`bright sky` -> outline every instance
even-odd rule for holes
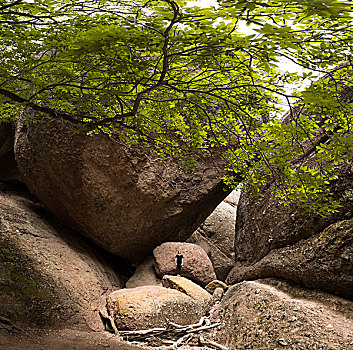
[[[279,63],[279,68],[283,70],[283,71],[287,71],[293,73],[302,71],[302,68],[291,61],[287,59],[283,58],[282,58]],[[204,7],[217,6],[217,1],[215,0],[189,0],[188,2],[188,6],[195,6]],[[245,22],[240,22],[238,27],[238,31],[245,33],[243,34],[248,34],[257,33],[251,29],[251,28],[247,26]],[[288,107],[287,102],[283,97],[282,103],[285,109]],[[288,86],[287,92],[290,93],[291,91],[295,86]]]

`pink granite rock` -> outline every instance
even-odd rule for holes
[[[183,261],[181,271],[181,275],[191,280],[200,285],[204,286],[216,278],[213,266],[207,254],[202,248],[195,244],[178,242],[166,242],[154,249],[153,253],[155,261],[155,268],[157,273],[161,278],[165,275],[177,275],[176,266],[176,256],[179,251],[183,256]]]

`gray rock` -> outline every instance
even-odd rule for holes
[[[202,286],[207,285],[210,281],[217,279],[211,262],[205,251],[197,245],[189,243],[173,242],[166,242],[159,246],[153,250],[154,262],[157,274],[161,277],[165,275],[176,275],[176,256],[179,250],[183,257],[183,262],[181,271],[181,275],[189,279]]]
[[[198,230],[204,237],[214,245],[217,246],[220,251],[227,256],[234,259],[234,239],[235,235],[234,231],[236,215],[236,209],[229,204],[225,202],[221,202],[217,207],[212,213],[200,226]]]
[[[237,205],[238,205],[241,192],[242,191],[237,190],[233,190],[224,200],[224,202],[225,202],[233,206],[233,207],[237,207]]]
[[[249,280],[268,277],[279,277],[291,280],[299,284],[312,288],[317,288],[353,300],[353,219],[343,221],[330,225],[326,230],[307,239],[304,239],[295,244],[272,251],[257,263],[248,266],[239,264],[232,270],[227,279],[228,283],[233,284],[243,280]]]
[[[309,214],[301,209],[293,207],[285,208],[278,199],[274,197],[271,185],[263,192],[263,200],[259,203],[250,198],[245,193],[241,195],[237,213],[235,241],[234,250],[235,248],[236,261],[247,263],[252,263],[259,260],[268,254],[271,250],[294,244],[299,241],[321,232],[331,224],[341,220],[351,218],[353,214],[353,173],[351,167],[347,164],[342,164],[339,168],[340,175],[338,179],[333,183],[331,188],[334,194],[334,198],[340,202],[342,206],[336,214],[329,214],[325,217],[313,214]]]
[[[200,246],[208,253],[213,265],[218,279],[224,280],[232,267],[234,266],[234,246],[235,232],[234,232],[236,213],[236,208],[224,200],[203,223],[199,227],[188,240],[188,242],[196,244]],[[236,191],[231,192],[236,194]]]
[[[123,282],[116,274],[108,258],[104,258],[100,249],[80,237],[77,233],[58,224],[51,215],[42,209],[42,207],[25,197],[14,194],[0,193],[0,315],[25,328],[54,328],[78,325],[98,330],[104,328],[97,311],[104,306],[106,294],[118,288],[123,288]]]
[[[16,133],[15,153],[21,175],[32,193],[56,216],[63,222],[73,227],[105,249],[117,255],[132,261],[140,260],[152,252],[154,247],[165,241],[187,239],[200,224],[227,195],[221,180],[223,172],[223,163],[215,156],[201,159],[195,172],[183,173],[172,159],[164,163],[149,149],[142,146],[129,147],[103,133],[91,136],[73,133],[72,127],[66,121],[43,119],[34,124],[25,124],[23,120],[19,121]]]
[[[195,244],[199,246],[206,252],[210,259],[217,277],[217,279],[224,281],[231,270],[235,265],[234,260],[223,253],[218,247],[205,237],[201,234],[199,230],[196,230],[193,234],[186,242]]]

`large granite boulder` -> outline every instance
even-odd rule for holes
[[[203,248],[209,256],[218,279],[224,280],[231,269],[234,265],[234,244],[235,234],[234,230],[236,215],[236,207],[238,203],[239,193],[238,191],[234,191],[221,202],[213,212],[200,226],[187,241],[188,242],[196,244]]]
[[[119,330],[131,330],[148,329],[156,327],[163,327],[167,326],[169,321],[183,325],[194,323],[198,321],[205,311],[202,305],[189,296],[174,289],[170,289],[159,286],[143,286],[130,289],[121,289],[110,294],[107,298],[107,304],[108,312],[113,318]]]
[[[233,269],[227,278],[227,282],[233,284],[243,280],[249,280],[268,277],[279,277],[291,280],[302,285],[313,288],[317,288],[353,300],[353,218],[330,225],[326,230],[307,239],[303,239],[295,244],[272,251],[262,259],[256,263],[248,266],[243,266],[240,264]]]
[[[290,206],[289,208],[285,208],[278,198],[275,198],[271,185],[262,192],[263,198],[259,203],[245,193],[241,194],[237,212],[235,243],[235,249],[236,261],[244,263],[252,263],[259,260],[268,254],[271,250],[293,244],[301,240],[321,232],[331,224],[344,219],[350,219],[353,215],[353,169],[348,163],[339,165],[339,170],[340,174],[337,180],[331,184],[331,189],[336,200],[340,202],[342,206],[337,213],[329,214],[325,217],[309,213],[297,207]],[[306,162],[310,162],[309,158]]]
[[[197,245],[189,243],[173,242],[167,242],[157,247],[153,251],[155,269],[158,276],[162,277],[165,275],[177,275],[176,264],[176,255],[180,252],[183,256],[182,266],[180,275],[189,279],[202,286],[207,285],[210,281],[217,279],[211,262],[205,251]]]
[[[21,181],[21,177],[18,171],[14,153],[14,129],[12,123],[6,123],[4,124],[0,124],[0,181]]]
[[[353,303],[322,292],[304,289],[284,282],[273,280],[260,280],[240,283],[231,287],[225,295],[212,316],[212,322],[222,322],[223,327],[213,330],[213,339],[219,343],[231,349],[259,349],[263,350],[282,349],[326,349],[339,350],[352,348],[353,330]]]
[[[218,246],[213,243],[200,232],[200,230],[196,230],[193,234],[186,242],[195,244],[199,246],[206,252],[210,259],[214,268],[215,273],[218,279],[224,281],[231,270],[234,266],[234,257],[233,259],[221,251]],[[234,227],[233,232],[234,234]]]
[[[140,260],[149,254],[155,246],[166,241],[187,239],[200,224],[227,195],[221,180],[223,172],[221,161],[215,156],[201,159],[194,172],[183,172],[172,159],[164,163],[150,149],[140,146],[129,147],[104,133],[91,136],[80,134],[74,134],[71,124],[61,120],[42,119],[33,124],[26,124],[23,119],[18,122],[15,145],[15,153],[21,175],[32,193],[56,216],[65,223],[73,227],[102,247],[119,256],[133,261]]]
[[[123,286],[123,280],[116,275],[117,267],[107,255],[91,243],[80,237],[77,233],[62,226],[47,212],[42,207],[23,193],[20,194],[1,185],[0,200],[0,315],[23,328],[50,328],[67,327],[75,325],[88,326],[95,330],[103,328],[98,312],[105,304],[106,294]]]

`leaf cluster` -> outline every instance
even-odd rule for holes
[[[351,162],[352,146],[351,128],[352,114],[350,89],[351,83],[352,5],[342,0],[296,0],[218,1],[218,6],[206,8],[188,7],[185,1],[177,0],[89,1],[41,0],[33,2],[0,0],[0,21],[2,25],[0,71],[1,121],[17,118],[19,108],[29,107],[43,115],[67,120],[88,133],[105,132],[130,144],[143,143],[155,149],[163,159],[175,157],[183,167],[193,167],[198,155],[216,148],[223,149],[228,171],[225,181],[234,188],[240,183],[257,194],[270,183],[284,203],[297,203],[323,215],[339,205],[332,200],[328,185],[337,178],[336,166],[343,162]],[[283,104],[289,105],[290,117],[282,123]],[[295,74],[287,70],[285,64],[295,64],[298,70]],[[312,167],[305,164],[309,157],[315,158]],[[288,84],[306,88],[288,90]],[[248,34],[240,29],[248,25]]]

